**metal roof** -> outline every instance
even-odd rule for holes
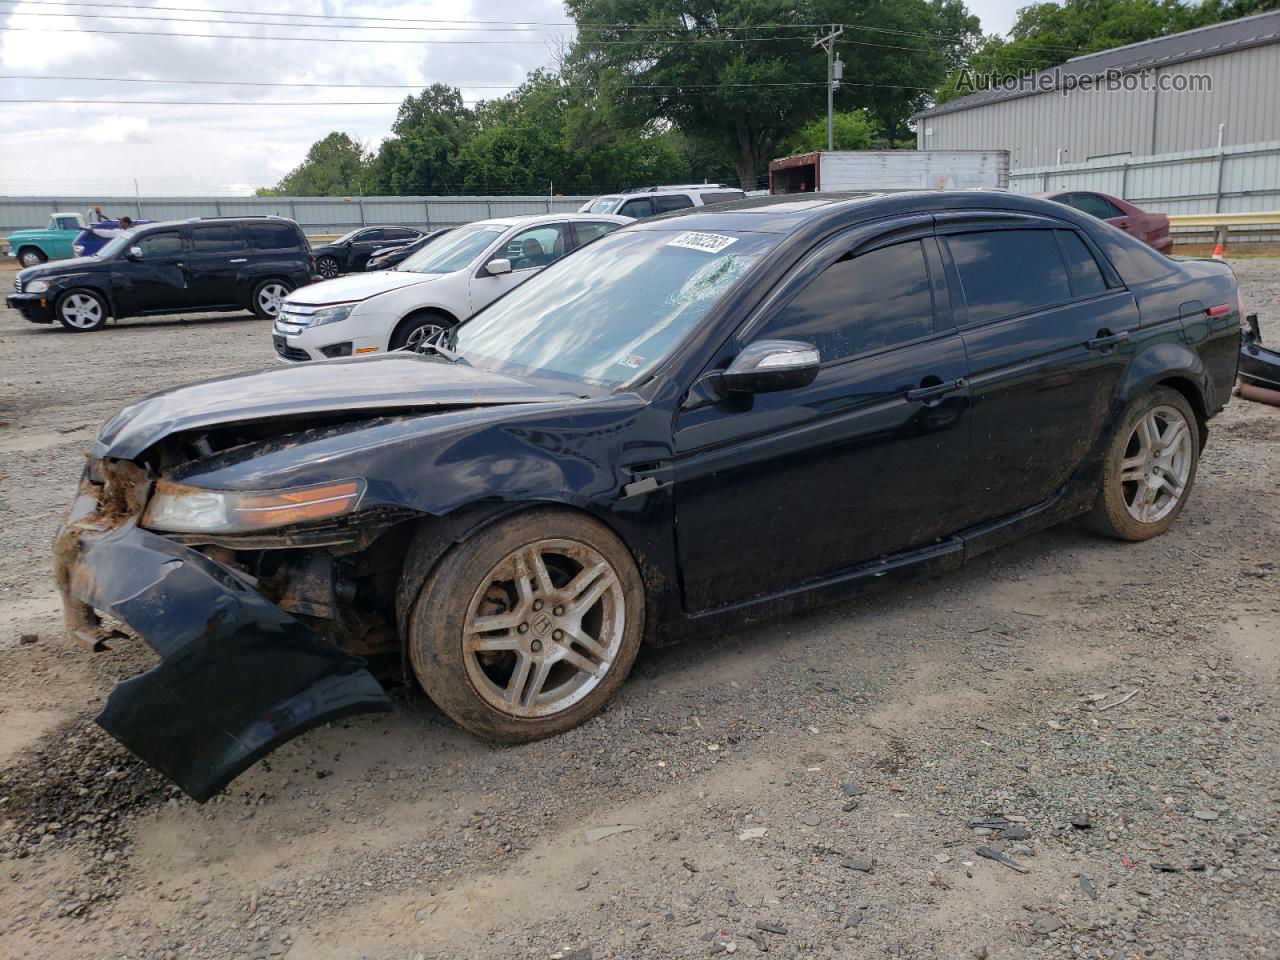
[[[912,119],[921,119],[968,109],[1006,100],[1048,92],[1056,87],[1041,87],[1040,77],[1098,76],[1113,71],[1132,73],[1203,57],[1214,56],[1246,48],[1280,42],[1280,11],[1272,11],[1081,56],[1028,76],[1019,89],[980,91],[919,112]]]

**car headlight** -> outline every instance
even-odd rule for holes
[[[34,293],[46,293],[49,289],[49,285],[48,281],[40,280],[35,280],[29,282],[24,285],[25,292]]]
[[[211,490],[161,481],[143,516],[142,526],[159,531],[193,533],[244,533],[330,518],[355,511],[365,490],[365,481],[354,479],[316,485],[264,492],[246,492]]]
[[[85,251],[84,245],[80,244],[73,244],[73,251],[77,257],[83,256]]]
[[[317,311],[311,315],[309,326],[317,326],[339,322],[348,318],[357,304],[347,304],[335,306],[326,307]]]

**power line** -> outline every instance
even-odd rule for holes
[[[457,18],[424,18],[347,14],[301,13],[285,11],[244,10],[183,6],[170,6],[100,2],[93,0],[74,2],[67,0],[40,0],[40,6],[87,7],[102,9],[132,9],[152,11],[210,13],[335,21],[363,20],[396,23],[457,24],[484,26],[544,26],[627,32],[659,32],[682,29],[683,24],[617,24],[565,21],[504,21]],[[843,24],[846,30],[915,37],[955,43],[967,42],[968,37],[921,31],[913,31],[859,24]],[[716,24],[718,30],[770,29],[825,29],[829,23],[765,23],[761,24]],[[1039,49],[1079,54],[1083,47],[1071,47],[1032,42]],[[34,0],[0,0],[5,3],[34,2]],[[69,16],[91,16],[73,13]]]
[[[0,75],[0,80],[109,82],[258,87],[365,89],[374,88],[397,89],[423,89],[428,83],[399,84],[243,81],[237,80],[178,79],[87,76],[33,75]],[[610,90],[712,89],[725,88],[825,87],[824,81],[794,81],[788,82],[733,83],[629,84],[610,86]],[[463,83],[449,84],[455,89],[484,90],[516,90],[524,84],[490,85]],[[933,88],[891,84],[862,84],[850,82],[844,85],[926,90]],[[562,84],[561,89],[588,92],[599,92],[604,88],[584,87]]]

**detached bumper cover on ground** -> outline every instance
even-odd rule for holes
[[[390,699],[360,659],[342,652],[202,554],[129,523],[101,533],[79,533],[70,525],[59,536],[58,569],[70,626],[82,642],[94,617],[91,608],[113,614],[137,632],[162,658],[156,668],[119,684],[96,722],[143,760],[166,775],[195,800],[204,802],[266,753],[314,726],[351,714],[390,710]]]
[[[1263,347],[1256,315],[1250,315],[1247,319],[1248,328],[1241,343],[1238,372],[1242,395],[1253,400],[1280,406],[1280,351]]]

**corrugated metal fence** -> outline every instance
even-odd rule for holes
[[[1266,212],[1280,209],[1280,141],[1141,157],[1103,157],[1079,163],[1045,167],[1014,169],[1010,174],[1010,191],[1025,193],[1079,189],[1097,191],[1125,199],[1144,209],[1171,214],[1196,214]]]
[[[164,220],[222,216],[277,215],[296,220],[308,234],[339,234],[366,224],[398,224],[422,227],[452,226],[497,217],[577,210],[589,197],[569,196],[546,197],[524,196],[298,198],[285,197],[65,197],[0,197],[0,236],[18,229],[46,226],[50,213],[61,211],[85,213],[98,204],[109,217],[127,215],[135,219]]]

